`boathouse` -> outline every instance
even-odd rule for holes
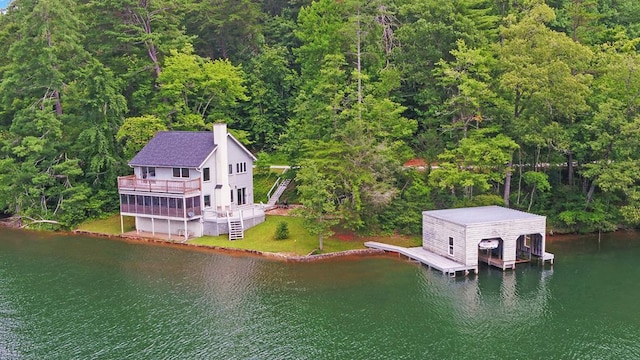
[[[514,269],[517,263],[530,261],[536,259],[553,263],[554,255],[549,253],[545,252],[545,241],[546,217],[498,206],[484,206],[478,207],[423,211],[423,249],[477,270],[479,262],[484,262],[502,269]]]

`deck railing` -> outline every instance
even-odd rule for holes
[[[259,215],[264,215],[264,210],[260,206],[255,204],[247,205],[229,207],[224,209],[220,207],[216,209],[208,208],[203,211],[203,215],[205,219],[226,218],[243,218],[241,219],[251,218],[255,217]]]
[[[201,187],[200,179],[180,180],[164,180],[142,179],[136,178],[134,174],[128,176],[118,177],[118,188],[120,191],[125,190],[147,192],[166,193],[185,194],[193,192],[200,191]]]
[[[200,206],[190,207],[186,209],[186,211],[181,208],[172,208],[165,206],[152,205],[152,206],[133,204],[121,204],[120,209],[121,213],[164,216],[178,218],[185,218],[189,219],[195,216],[202,216],[202,210]]]

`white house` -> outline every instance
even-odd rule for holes
[[[553,254],[545,252],[546,217],[497,206],[485,206],[479,207],[423,211],[423,249],[467,266],[475,266],[476,273],[479,260],[503,269],[513,269],[517,263],[529,261],[534,257],[547,261],[553,262]]]
[[[156,233],[181,236],[185,238],[230,233],[230,239],[241,238],[245,229],[264,221],[264,213],[260,206],[254,206],[253,187],[253,164],[256,158],[227,131],[226,124],[215,124],[212,132],[165,131],[157,133],[149,142],[128,164],[135,170],[133,175],[118,178],[121,216],[135,216],[135,225],[138,232]]]

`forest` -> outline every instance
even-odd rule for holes
[[[634,0],[96,0],[13,0],[0,18],[0,213],[68,229],[83,220],[118,212],[117,176],[131,173],[126,162],[159,130],[209,130],[213,122],[225,122],[264,164],[277,156],[295,168],[300,202],[306,206],[307,215],[339,222],[346,228],[365,233],[421,233],[421,211],[438,208],[497,204],[545,215],[552,230],[570,232],[608,231],[640,225],[640,1]],[[402,166],[410,159],[423,159],[423,168]]]

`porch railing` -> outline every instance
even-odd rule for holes
[[[264,214],[264,210],[259,205],[254,204],[250,205],[245,205],[238,207],[229,207],[224,209],[220,208],[216,209],[208,208],[203,211],[203,215],[205,219],[224,218],[243,218],[241,219],[252,218]]]
[[[118,177],[118,187],[119,191],[125,190],[132,191],[164,193],[186,194],[188,193],[200,191],[201,187],[200,179],[180,180],[164,180],[142,179],[136,178],[134,174],[128,176]]]

